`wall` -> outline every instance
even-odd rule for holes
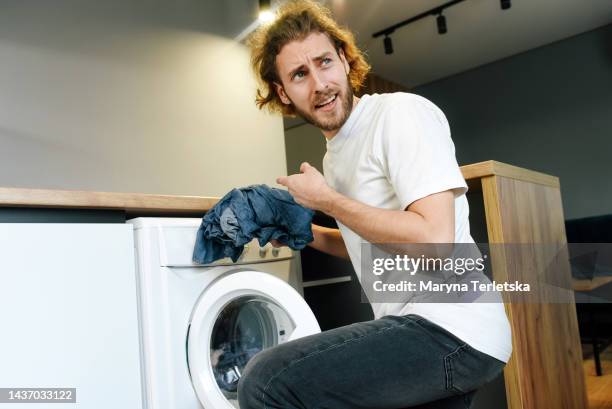
[[[256,183],[274,183],[276,176],[287,174],[282,119],[258,111],[254,105],[255,84],[249,69],[247,48],[229,39],[253,20],[251,15],[256,2],[237,0],[229,2],[204,2],[193,0],[134,2],[81,0],[44,2],[26,1],[3,1],[0,26],[0,186],[10,186],[220,196],[233,187]]]
[[[612,162],[610,158],[612,147],[612,24],[598,29],[416,88],[411,91],[431,99],[443,109],[450,123],[459,163],[466,164],[491,159],[559,176],[566,219],[612,213]]]
[[[300,165],[304,161],[308,162],[315,167],[321,172],[323,172],[322,163],[323,157],[326,151],[326,142],[325,138],[319,129],[309,124],[305,123],[300,125],[294,126],[285,130],[285,139],[287,163],[287,169],[289,174],[298,173]]]

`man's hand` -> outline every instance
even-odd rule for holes
[[[272,239],[269,241],[273,247],[278,248],[285,246],[277,240],[273,239]]]
[[[325,213],[332,201],[332,197],[335,192],[326,182],[323,175],[315,168],[306,162],[303,162],[300,167],[300,174],[296,174],[284,177],[277,178],[277,183],[287,187],[289,192],[299,204],[314,210],[321,210]]]

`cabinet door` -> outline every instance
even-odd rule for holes
[[[138,324],[132,224],[33,224],[0,224],[0,323],[2,327],[0,341],[0,388],[76,388],[76,401],[80,408],[142,408]],[[52,408],[75,408],[75,403],[53,403]],[[9,403],[0,403],[0,407],[14,407]],[[27,403],[19,407],[30,407]]]

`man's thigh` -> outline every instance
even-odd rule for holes
[[[241,409],[258,408],[369,408],[402,408],[464,394],[449,384],[448,357],[457,356],[457,351],[464,349],[466,344],[447,332],[416,315],[409,315],[404,317],[384,317],[378,320],[354,324],[303,338],[260,352],[248,364],[239,385],[239,399]]]
[[[473,398],[477,391],[475,390],[462,395],[453,396],[420,405],[408,407],[404,409],[466,409],[470,408]]]

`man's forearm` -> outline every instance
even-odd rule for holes
[[[454,236],[450,238],[448,232],[437,229],[421,215],[412,211],[379,209],[349,198],[339,193],[334,191],[323,211],[351,229],[362,238],[372,243],[436,243],[453,242]]]
[[[312,229],[314,238],[313,242],[309,243],[309,246],[315,249],[334,256],[342,258],[349,259],[349,256],[344,242],[339,230],[338,229],[330,228],[312,224]]]

